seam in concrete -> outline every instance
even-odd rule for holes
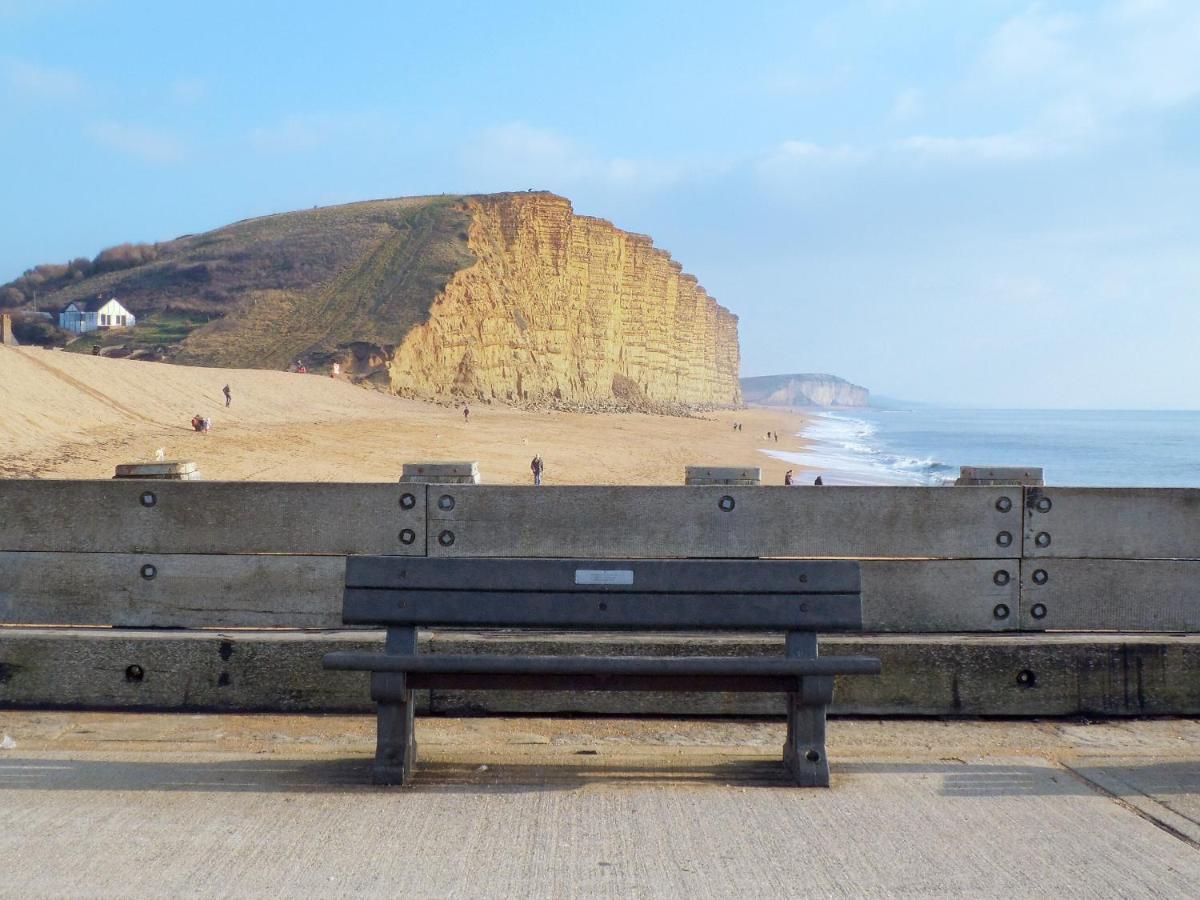
[[[1164,804],[1135,787],[1117,779],[1091,774],[1086,775],[1068,763],[1059,761],[1059,765],[1096,793],[1112,800],[1120,806],[1142,818],[1196,850],[1200,850],[1200,824],[1189,818],[1172,810]],[[1133,792],[1136,796],[1132,798],[1123,795],[1122,791]]]

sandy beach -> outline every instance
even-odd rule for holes
[[[519,410],[493,404],[472,405],[469,423],[458,407],[401,399],[328,377],[259,370],[212,369],[93,357],[39,349],[0,346],[0,387],[3,393],[0,421],[0,478],[109,478],[118,463],[153,460],[160,447],[168,459],[195,460],[206,480],[339,481],[390,481],[399,477],[404,461],[478,460],[485,483],[529,483],[529,460],[537,452],[545,459],[545,484],[681,484],[685,464],[762,466],[764,484],[780,484],[789,465],[765,455],[767,431],[780,432],[771,449],[801,451],[805,415],[761,409],[714,411],[689,418],[635,414],[592,414]],[[199,435],[188,424],[196,413],[213,418],[213,432]],[[226,409],[221,390],[231,386],[232,404]],[[743,431],[734,431],[733,422],[744,422]]]

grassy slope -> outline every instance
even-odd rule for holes
[[[323,354],[353,340],[395,345],[412,326],[424,320],[431,302],[454,272],[474,262],[465,241],[470,217],[459,197],[429,197],[374,201],[252,219],[200,235],[182,237],[163,246],[161,259],[137,268],[89,278],[46,298],[57,306],[103,293],[113,294],[147,322],[187,319],[197,324],[214,315],[219,319],[187,333],[176,360],[181,363],[276,368],[302,355]]]

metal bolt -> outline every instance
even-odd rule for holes
[[[1011,545],[1013,538],[1011,533],[1007,531],[1000,531],[996,538],[996,543],[1002,547],[1007,547]]]
[[[805,757],[809,762],[814,763],[819,762],[821,757],[819,752],[814,749],[810,749],[806,752]]]
[[[152,564],[146,564],[141,567],[140,572],[141,577],[147,580],[155,578],[157,571],[156,566]]]
[[[599,609],[602,611],[606,611],[609,605],[605,602],[600,602],[599,605]]]
[[[455,536],[453,532],[449,530],[444,530],[439,533],[438,538],[439,544],[445,547],[448,547],[454,544],[455,540]]]
[[[1032,579],[1035,584],[1040,585],[1045,585],[1048,581],[1048,573],[1043,569],[1036,569],[1032,574]]]
[[[149,508],[155,506],[157,501],[156,495],[153,492],[148,491],[141,493],[140,501],[142,506]]]
[[[1031,607],[1030,612],[1034,619],[1043,619],[1047,614],[1047,607],[1041,603],[1036,603]]]
[[[406,545],[411,545],[415,540],[415,532],[411,529],[405,528],[399,534],[399,540]]]
[[[1008,605],[1001,603],[994,606],[993,614],[996,619],[1006,619],[1010,614],[1010,609]]]
[[[997,570],[993,576],[993,582],[998,586],[1005,586],[1010,582],[1011,578],[1010,573],[1005,570]]]
[[[735,502],[734,497],[727,495],[721,497],[719,504],[719,508],[723,511],[732,511],[735,506]]]
[[[1035,506],[1039,512],[1046,513],[1050,511],[1052,507],[1052,502],[1049,497],[1041,496],[1036,502]]]
[[[995,508],[1002,513],[1010,511],[1012,507],[1012,502],[1010,498],[1006,496],[1002,496],[995,502]]]
[[[1031,670],[1026,669],[1019,672],[1016,678],[1017,684],[1024,687],[1031,687],[1036,686],[1036,674]]]
[[[139,682],[143,680],[145,674],[143,669],[140,665],[134,664],[127,667],[125,671],[125,677],[128,682]]]
[[[1051,543],[1051,535],[1047,532],[1038,532],[1035,538],[1035,542],[1038,547],[1048,547]]]
[[[438,505],[439,509],[448,511],[453,509],[455,505],[455,500],[451,495],[445,494],[438,498]]]
[[[416,503],[416,499],[414,495],[410,493],[403,493],[400,498],[400,505],[402,509],[409,510],[415,507]]]
[[[804,583],[808,582],[808,577],[807,573],[801,573],[798,577],[799,582]]]

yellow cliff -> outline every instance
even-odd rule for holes
[[[627,233],[600,219],[575,215],[568,200],[549,193],[483,195],[464,199],[471,218],[467,241],[476,263],[454,274],[432,304],[427,321],[412,328],[385,362],[392,391],[403,396],[486,398],[536,405],[559,401],[575,404],[646,401],[698,405],[728,405],[740,402],[737,317],[716,303],[690,274],[645,236]]]

